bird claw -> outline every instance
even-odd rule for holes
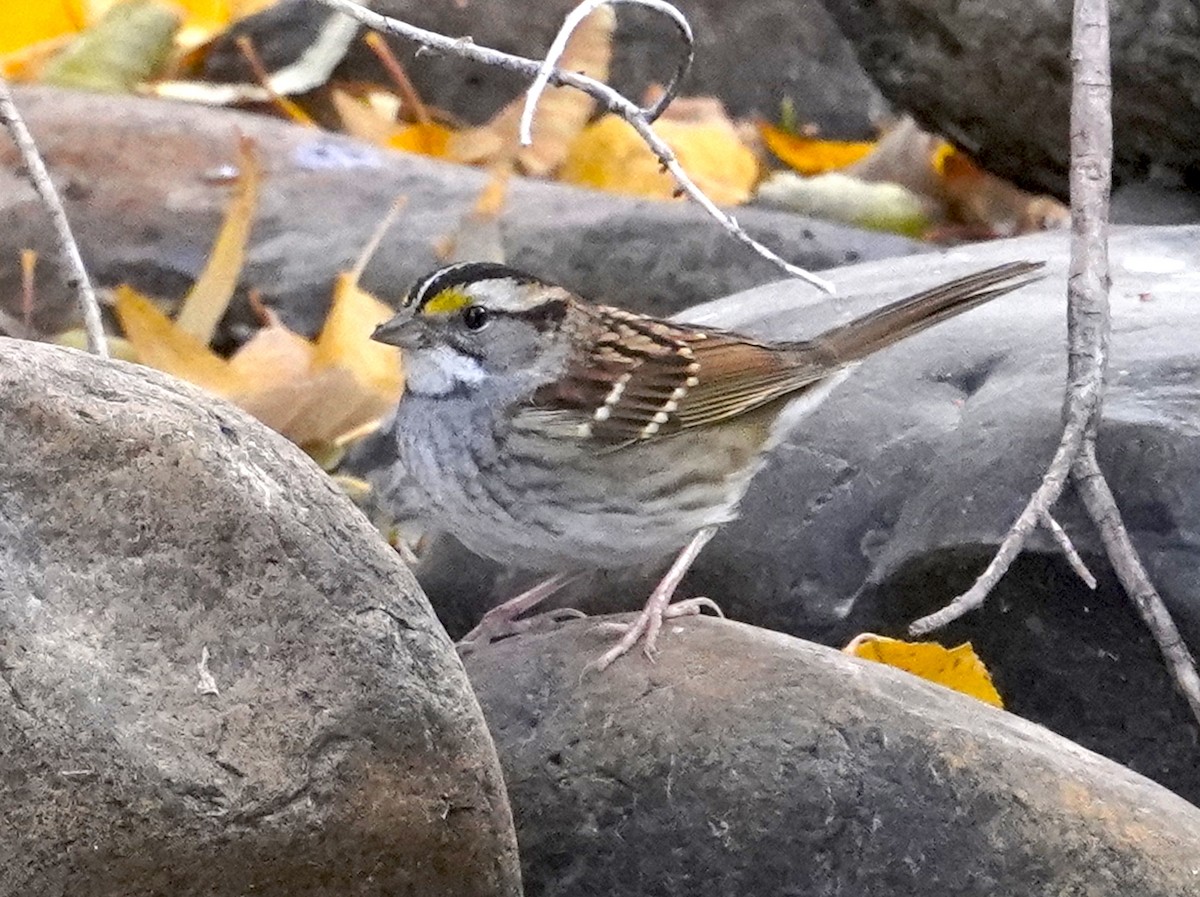
[[[605,628],[616,628],[623,633],[619,642],[595,660],[588,663],[581,674],[581,678],[591,672],[601,672],[622,656],[630,651],[639,641],[643,642],[642,653],[648,661],[655,662],[658,651],[657,639],[664,620],[701,614],[704,609],[710,609],[717,617],[724,618],[724,614],[716,603],[707,597],[695,597],[659,607],[652,603],[647,605],[633,622],[626,624],[600,623]]]
[[[560,608],[547,611],[522,619],[513,619],[509,613],[497,613],[504,608],[498,607],[484,615],[479,624],[455,644],[459,654],[464,656],[482,647],[510,637],[530,632],[548,629],[569,620],[586,618],[587,614],[574,608]]]

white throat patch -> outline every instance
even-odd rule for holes
[[[481,383],[490,376],[475,359],[457,352],[445,345],[430,349],[420,349],[405,353],[404,359],[407,388],[416,394],[433,395],[444,395],[454,391],[459,384],[472,385]]]

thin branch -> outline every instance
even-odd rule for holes
[[[0,76],[0,121],[9,132],[20,153],[28,176],[36,192],[49,213],[56,235],[68,286],[76,292],[83,319],[89,351],[102,357],[108,357],[107,345],[104,335],[99,304],[61,201],[34,140],[18,110],[7,81]]]
[[[1200,677],[1194,660],[1166,606],[1150,580],[1123,523],[1113,495],[1097,461],[1095,445],[1100,421],[1111,327],[1109,258],[1107,243],[1112,160],[1111,76],[1108,0],[1075,0],[1072,49],[1071,170],[1072,241],[1068,295],[1068,385],[1064,406],[1065,426],[1062,440],[1043,482],[1000,546],[999,552],[971,590],[943,609],[912,624],[911,630],[919,634],[944,625],[982,602],[1039,521],[1046,524],[1081,577],[1094,589],[1095,581],[1063,531],[1050,514],[1050,508],[1061,493],[1068,473],[1100,535],[1107,555],[1118,578],[1146,623],[1196,720],[1200,723]]]
[[[1110,488],[1098,465],[1094,444],[1089,442],[1074,465],[1072,473],[1075,486],[1089,514],[1097,526],[1107,553],[1119,580],[1131,599],[1154,638],[1179,688],[1197,720],[1200,720],[1200,679],[1194,659],[1164,602],[1151,582],[1124,525]]]
[[[642,109],[626,97],[601,82],[576,73],[555,68],[548,81],[555,86],[569,86],[588,94],[604,108],[622,118],[633,127],[655,154],[664,169],[675,178],[683,192],[697,203],[733,237],[789,274],[832,294],[836,292],[831,282],[790,263],[749,236],[732,216],[719,208],[692,180],[682,168],[674,152],[654,131]],[[374,12],[348,0],[315,0],[321,4],[345,14],[374,30],[397,35],[431,49],[517,73],[532,80],[536,78],[543,65],[539,62],[478,45],[469,37],[453,39]]]
[[[1049,531],[1066,557],[1073,570],[1088,587],[1094,591],[1097,587],[1097,580],[1079,554],[1069,536],[1053,516],[1049,510],[1043,513],[1040,521]]]
[[[911,623],[908,630],[914,635],[923,635],[945,626],[983,605],[992,590],[1011,566],[1040,522],[1061,495],[1070,473],[1071,466],[1080,451],[1092,412],[1098,402],[1099,386],[1094,378],[1077,385],[1071,384],[1068,389],[1067,422],[1058,446],[1041,483],[1005,536],[992,560],[968,591],[958,596],[941,609]]]
[[[600,6],[629,3],[653,9],[672,19],[686,43],[686,54],[660,98],[651,106],[638,110],[648,123],[653,123],[673,100],[694,59],[694,38],[688,20],[678,9],[663,0],[584,0],[567,15],[527,93],[519,124],[519,137],[521,145],[528,146],[533,143],[532,126],[535,109],[566,48],[571,36],[583,20]]]

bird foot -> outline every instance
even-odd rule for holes
[[[571,582],[575,577],[569,574],[558,574],[537,584],[524,592],[491,609],[483,616],[478,625],[456,644],[459,654],[467,654],[479,647],[509,637],[572,619],[586,617],[583,612],[570,608],[556,609],[522,619],[523,615]]]
[[[716,603],[707,597],[696,597],[669,604],[660,604],[652,598],[634,621],[628,624],[602,624],[619,627],[623,634],[618,643],[585,667],[584,674],[592,671],[601,672],[620,657],[629,652],[640,640],[642,644],[642,654],[653,663],[657,653],[657,639],[664,620],[700,614],[706,608],[717,616],[723,618],[724,614]]]
[[[466,655],[479,648],[507,638],[532,631],[545,630],[568,620],[586,618],[586,614],[574,608],[561,608],[547,611],[522,619],[516,619],[501,605],[486,613],[478,625],[455,644],[460,655]]]

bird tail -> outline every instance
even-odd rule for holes
[[[1005,264],[975,273],[909,296],[826,332],[812,341],[843,364],[859,361],[879,350],[1039,279],[1032,275],[1043,267],[1044,263],[1023,261]]]

